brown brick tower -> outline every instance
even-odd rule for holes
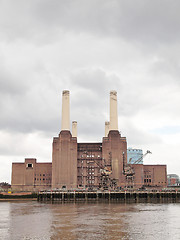
[[[110,123],[106,122],[105,125],[105,133],[106,137],[103,138],[102,145],[102,158],[106,160],[110,159],[112,163],[112,174],[111,178],[115,179],[117,184],[117,186],[123,186],[125,182],[125,178],[123,174],[123,160],[125,165],[127,162],[127,145],[126,138],[121,136],[118,130],[118,123],[117,102],[117,92],[115,91],[111,91],[110,94]],[[107,130],[107,129],[107,125],[109,125],[109,134]]]
[[[77,137],[72,137],[70,130],[70,116],[69,111],[70,113],[69,102],[69,91],[63,91],[62,96],[62,122],[61,131],[59,135],[59,137],[55,137],[53,140],[52,164],[52,187],[53,189],[57,188],[61,188],[72,189],[77,187]]]

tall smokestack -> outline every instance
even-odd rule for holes
[[[105,124],[105,137],[108,137],[109,130],[110,124],[110,122],[106,121]]]
[[[108,130],[118,130],[118,121],[117,106],[117,92],[115,91],[110,91],[110,129]]]
[[[72,137],[77,137],[77,121],[73,121],[72,124]]]
[[[69,92],[68,90],[64,90],[62,93],[62,115],[61,130],[70,130],[70,115],[69,100]]]

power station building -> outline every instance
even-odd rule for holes
[[[72,134],[70,130],[70,106],[69,91],[65,90],[62,94],[62,115],[61,130],[58,137],[53,137],[52,152],[52,162],[46,163],[37,163],[36,159],[26,158],[24,163],[12,163],[12,189],[18,191],[34,191],[56,189],[62,189],[71,190],[81,188],[85,189],[89,188],[94,189],[98,188],[109,189],[138,188],[143,186],[150,187],[167,187],[167,178],[166,165],[153,165],[133,164],[127,163],[127,142],[125,137],[122,137],[118,129],[117,95],[117,91],[110,91],[110,121],[105,123],[105,135],[102,140],[102,142],[92,143],[78,143],[77,138],[77,121],[72,121]]]

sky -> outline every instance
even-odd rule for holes
[[[78,124],[78,142],[101,142],[104,135],[105,121],[109,121],[109,93],[112,89],[117,91],[118,105],[118,125],[122,136],[127,138],[128,147],[142,149],[144,153],[149,150],[153,153],[144,158],[144,164],[167,164],[167,172],[180,175],[180,35],[180,0],[174,0],[130,0],[32,0],[0,0],[0,166],[0,181],[11,182],[12,162],[24,162],[25,158],[31,157],[36,158],[38,162],[52,162],[52,142],[61,130],[61,99],[63,90],[70,90],[71,121],[77,120]]]

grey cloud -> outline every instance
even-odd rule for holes
[[[21,79],[20,74],[16,74],[9,68],[8,70],[8,65],[4,64],[1,60],[0,65],[0,95],[4,96],[6,94],[14,95],[23,94],[27,90],[28,86],[27,82],[23,81],[22,82],[22,77]]]
[[[117,90],[119,95],[122,90],[122,86],[121,81],[117,75],[113,74],[108,74],[105,70],[101,69],[84,69],[70,75],[71,81],[72,87],[73,85],[73,90],[71,96],[71,115],[73,119],[78,121],[79,134],[82,136],[86,133],[86,138],[93,135],[95,137],[104,135],[104,122],[109,120],[109,94],[110,90]]]
[[[147,0],[127,1],[111,0],[113,1],[103,0],[98,1],[70,0],[60,1],[56,0],[52,1],[46,0],[38,0],[34,1],[7,1],[1,4],[1,19],[4,18],[3,29],[4,36],[8,36],[9,40],[19,38],[24,38],[37,40],[40,36],[41,42],[48,42],[50,37],[54,42],[57,39],[54,35],[68,31],[74,33],[78,33],[85,32],[102,36],[122,36],[125,40],[136,41],[145,44],[152,44],[152,42],[159,44],[179,41],[180,36],[179,25],[180,18],[179,14],[180,2],[177,0],[170,2],[166,0],[152,1]],[[10,14],[12,18],[8,18]]]
[[[61,102],[61,95],[60,91],[62,90],[63,82],[52,81],[47,77],[48,73],[44,73],[42,68],[38,74],[38,76],[42,75],[37,82],[37,77],[31,76],[32,80],[27,81],[27,85],[25,89],[21,86],[21,90],[23,94],[18,93],[15,97],[10,90],[15,91],[11,80],[5,83],[8,84],[7,93],[4,90],[1,105],[0,129],[6,129],[10,131],[26,132],[43,131],[49,135],[49,132],[56,132],[60,130]],[[105,71],[97,69],[92,71],[91,69],[85,71],[83,70],[78,72],[78,74],[70,75],[69,84],[73,90],[71,93],[71,119],[80,121],[80,132],[82,132],[86,129],[86,134],[93,132],[90,127],[88,132],[87,126],[93,125],[94,132],[98,133],[98,127],[101,123],[103,126],[108,110],[110,86],[116,86],[116,90],[121,84],[119,78],[114,75],[107,75]],[[15,84],[17,79],[13,79]],[[13,85],[18,88],[18,84]]]
[[[132,121],[128,119],[126,119],[126,123],[125,121],[122,125],[122,135],[126,136],[128,141],[128,145],[130,146],[134,146],[149,145],[158,144],[162,143],[162,141],[160,137],[155,134],[148,133],[147,131],[144,131],[139,128],[138,127],[134,125]]]
[[[167,57],[163,59],[160,59],[156,61],[155,62],[150,69],[152,75],[153,74],[155,76],[156,84],[161,84],[165,85],[174,84],[180,84],[180,78],[179,80],[180,72],[180,62],[178,57],[177,59],[174,55],[174,57]],[[158,82],[157,80],[158,77]]]
[[[105,70],[96,68],[98,69],[85,69],[81,70],[76,73],[71,75],[71,80],[74,84],[74,86],[76,86],[84,91],[86,91],[86,89],[91,91],[95,94],[98,95],[103,93],[106,91],[110,91],[111,89],[115,89],[120,88],[121,84],[121,81],[117,75],[113,74],[107,74]]]

